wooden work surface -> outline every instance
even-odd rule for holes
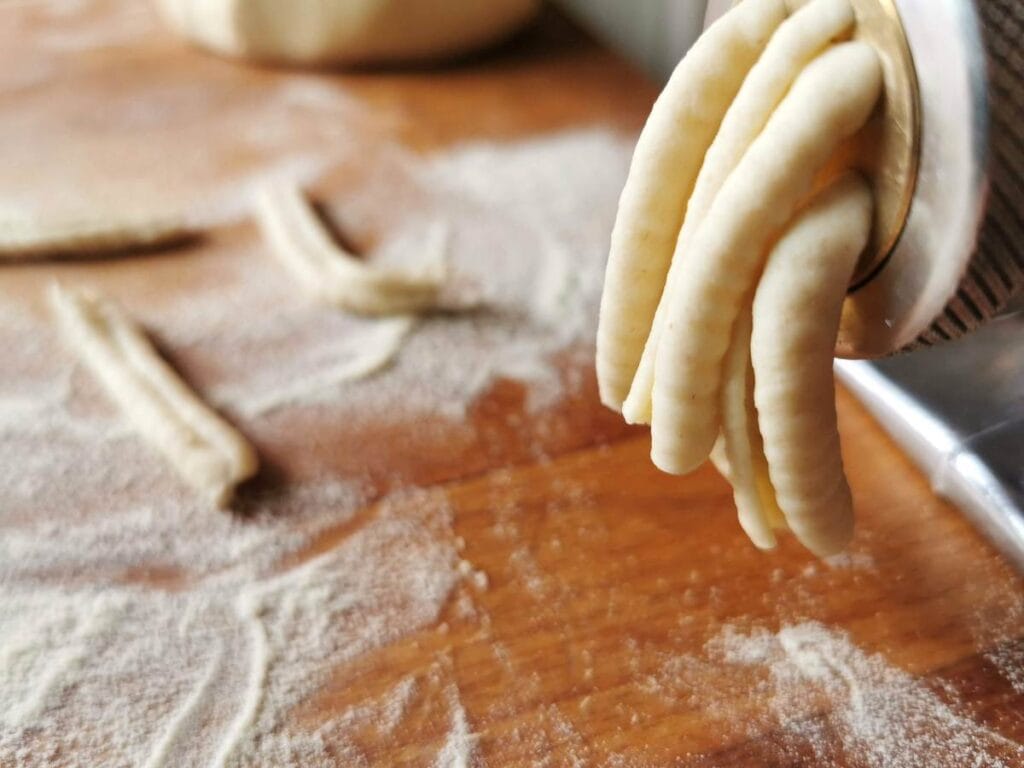
[[[541,416],[524,414],[522,388],[512,381],[497,385],[472,408],[469,423],[452,430],[430,430],[408,441],[396,433],[351,437],[342,423],[309,423],[293,430],[253,434],[270,469],[260,481],[264,486],[302,475],[310,461],[337,474],[365,474],[379,499],[395,480],[446,489],[455,533],[465,541],[464,557],[488,575],[489,587],[476,594],[473,618],[447,607],[441,622],[330,671],[328,682],[293,715],[312,726],[444,658],[459,691],[480,760],[488,765],[621,765],[788,766],[816,764],[813,752],[794,747],[764,714],[769,694],[707,671],[702,680],[718,693],[712,708],[699,693],[653,696],[644,685],[672,657],[701,658],[707,644],[724,626],[777,628],[811,621],[848,634],[851,642],[915,677],[966,716],[1014,741],[1024,741],[1024,695],[989,660],[1024,643],[1024,584],[956,510],[934,497],[925,480],[851,397],[840,392],[839,409],[847,465],[856,500],[858,533],[846,565],[820,564],[789,539],[769,555],[754,551],[737,526],[728,485],[709,467],[681,479],[661,474],[649,464],[647,431],[627,428],[598,404],[589,364],[580,396]],[[189,159],[207,124],[226,131],[232,110],[290,74],[243,67],[192,51],[155,28],[126,44],[141,9],[122,19],[125,3],[95,2],[64,17],[45,10],[59,3],[0,3],[0,119],[7,142],[17,133],[29,147],[0,149],[0,191],[29,207],[46,203],[46,184],[62,200],[62,174],[80,187],[89,178],[82,153],[107,176],[144,167],[160,176],[159,193],[172,203],[183,190],[239,175],[256,160],[242,152]],[[308,138],[297,115],[296,140],[351,140],[352,130],[377,132],[418,152],[468,139],[512,139],[576,126],[597,125],[632,132],[641,125],[657,91],[649,80],[550,13],[536,29],[493,54],[431,71],[320,75],[343,86],[370,115],[332,136]],[[5,268],[0,279],[2,294],[32,311],[45,280],[84,276],[143,305],[203,281],[256,237],[248,224],[231,224],[193,250],[123,262]],[[354,737],[367,758],[379,765],[430,765],[448,727],[426,707],[385,738],[370,732]],[[148,81],[167,89],[191,78],[220,89],[218,97],[157,118],[141,114],[131,131],[106,131],[107,105],[122,105],[123,94]],[[121,7],[107,46],[81,43]],[[351,533],[349,525],[318,538],[310,551],[329,550]],[[325,188],[342,190],[352,177],[350,168],[325,180]],[[807,715],[831,736],[829,711],[819,709]],[[494,523],[502,513],[514,517],[515,536]],[[48,34],[51,54],[39,56],[34,47]],[[512,428],[511,414],[539,423]]]

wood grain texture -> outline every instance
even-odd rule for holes
[[[655,682],[668,660],[704,660],[706,644],[725,627],[770,629],[811,620],[844,632],[862,651],[879,654],[980,723],[1011,740],[1024,742],[1024,695],[992,661],[994,652],[1024,645],[1024,583],[955,510],[932,495],[925,481],[851,397],[839,393],[840,424],[858,519],[853,555],[844,567],[819,563],[788,537],[772,554],[757,553],[739,529],[727,484],[708,466],[685,478],[668,477],[651,467],[647,431],[628,428],[598,404],[590,364],[568,356],[564,373],[584,379],[578,397],[536,415],[526,412],[522,386],[503,381],[479,399],[465,422],[429,421],[386,427],[317,421],[265,422],[251,434],[269,468],[247,493],[268,493],[288,479],[327,474],[364,477],[375,500],[405,483],[444,491],[452,508],[455,533],[466,541],[463,556],[489,577],[486,588],[459,585],[439,624],[327,671],[323,689],[294,713],[295,722],[314,728],[413,675],[420,685],[399,730],[383,735],[368,727],[352,739],[374,765],[431,765],[448,730],[446,692],[454,680],[483,764],[494,766],[570,765],[814,766],[817,759],[767,716],[768,693],[722,667],[703,670],[704,691]],[[499,140],[592,124],[633,133],[641,124],[657,91],[635,71],[551,13],[535,29],[496,52],[436,70],[324,75],[371,109],[371,122],[345,126],[355,133],[385,134],[416,152],[470,139]],[[292,74],[242,67],[190,51],[160,31],[135,42],[71,51],[59,76],[24,88],[0,87],[2,114],[37,114],[37,131],[56,148],[75,134],[76,121],[103,121],[82,99],[101,104],[132,84],[196,78],[223,88],[225,100],[193,105],[188,120],[212,120]],[[144,307],[216,281],[219,268],[259,248],[254,227],[240,223],[215,229],[198,248],[118,262],[20,266],[0,271],[0,291],[10,304],[37,313],[40,289],[49,279],[83,280]],[[29,55],[24,39],[52,20],[39,4],[18,3],[0,11],[0,70]],[[166,183],[175,186],[174,140],[192,128],[173,115],[168,129],[137,128],[152,142],[164,142]],[[335,547],[379,513],[373,502],[353,520],[313,541],[304,557]],[[206,182],[236,174],[252,160],[240,153],[214,155]],[[373,168],[338,168],[321,186],[336,198]],[[73,23],[83,29],[101,22],[117,3],[104,0],[89,5]],[[172,586],[177,574],[139,569],[123,578]],[[170,352],[186,377],[204,377],[203,359]],[[838,742],[827,709],[808,713]],[[300,136],[308,127],[296,113],[293,129]],[[12,154],[0,151],[0,175]],[[90,139],[103,152],[101,130]],[[47,157],[37,158],[45,182]]]

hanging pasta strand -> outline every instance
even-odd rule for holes
[[[863,42],[849,42],[858,22],[850,0],[788,0],[778,3],[742,1],[700,40],[672,77],[640,138],[614,229],[599,324],[597,366],[602,401],[632,423],[651,424],[653,464],[674,475],[690,472],[710,457],[732,486],[740,524],[757,548],[774,548],[777,531],[789,528],[813,552],[824,556],[844,547],[852,533],[852,503],[839,448],[831,364],[846,287],[870,235],[874,203],[870,185],[854,172],[837,177],[853,160],[844,151],[871,117],[883,91],[882,65],[873,47]]]
[[[806,547],[822,557],[843,549],[852,535],[853,519],[851,494],[843,468],[837,423],[832,361],[846,287],[871,232],[873,201],[868,184],[856,174],[848,174],[820,195],[796,219],[772,251],[754,297],[751,354],[755,375],[755,399],[772,485],[789,527]]]
[[[785,527],[783,516],[778,507],[770,479],[754,402],[754,374],[751,363],[750,345],[752,330],[752,305],[748,300],[737,321],[727,355],[722,392],[722,430],[719,442],[720,452],[712,451],[711,459],[731,484],[740,524],[755,545],[762,549],[771,549],[777,544],[773,528]]]
[[[657,101],[639,138],[615,222],[600,313],[597,341],[597,373],[602,403],[618,411],[628,393],[648,337],[689,199],[705,154],[742,83],[787,12],[783,0],[746,0],[713,25],[696,43],[677,68]]]
[[[801,71],[831,43],[852,30],[855,19],[849,0],[813,0],[786,20],[778,29],[743,83],[703,161],[677,242],[666,282],[642,356],[622,411],[629,423],[650,423],[655,361],[668,305],[678,281],[685,272],[693,236],[725,182],[763,128]]]
[[[804,70],[765,128],[722,187],[694,238],[689,270],[671,297],[657,357],[652,401],[652,461],[662,470],[676,474],[690,472],[707,459],[721,425],[720,392],[724,357],[743,296],[753,288],[763,262],[765,249],[788,221],[835,149],[865,123],[879,97],[882,83],[880,63],[872,47],[856,42],[836,45],[816,59]]]

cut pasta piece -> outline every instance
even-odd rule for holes
[[[193,238],[198,232],[181,218],[120,218],[113,216],[93,220],[48,222],[34,218],[0,221],[0,261],[17,261],[56,257],[90,256],[111,254],[136,249],[153,249],[183,242]]]
[[[336,243],[299,187],[293,183],[272,182],[260,188],[256,195],[257,217],[264,236],[274,253],[308,291],[321,300],[354,313],[373,316],[416,313],[439,308],[439,296],[444,276],[436,274],[415,274],[374,267],[356,258]],[[435,269],[441,264],[439,259],[430,265]],[[444,243],[440,242],[435,248],[443,252]]]
[[[600,313],[597,343],[597,375],[602,403],[619,411],[632,382],[648,336],[685,211],[704,156],[740,86],[776,28],[785,19],[786,9],[782,0],[745,0],[723,17],[700,38],[678,66],[657,101],[639,138],[621,200],[613,234]]]
[[[89,369],[141,436],[160,451],[189,485],[210,496],[217,505],[223,507],[229,503],[236,485],[255,474],[258,468],[258,458],[253,448],[237,431],[203,403],[158,354],[138,326],[114,303],[86,290],[66,290],[55,284],[50,293],[51,305],[67,343],[83,364]]]
[[[652,460],[662,470],[676,474],[691,471],[707,458],[721,427],[720,392],[724,359],[742,297],[752,290],[769,244],[790,218],[835,149],[866,122],[882,90],[881,69],[876,53],[869,45],[857,42],[835,45],[806,68],[723,186],[694,236],[685,279],[677,281],[668,300],[665,324],[656,358],[652,415]]]
[[[664,292],[643,350],[643,355],[622,410],[625,419],[631,423],[650,423],[655,363],[668,298],[673,292],[672,288],[685,272],[692,237],[710,209],[714,199],[753,141],[762,130],[799,73],[832,42],[851,31],[856,20],[849,0],[812,0],[782,23],[743,83],[703,161],[676,245]]]
[[[748,300],[737,321],[726,359],[722,392],[722,428],[718,458],[712,452],[712,459],[733,486],[734,497],[741,526],[756,546],[762,549],[772,549],[777,543],[772,529],[783,526],[781,512],[778,508],[771,484],[754,406],[754,379],[750,355],[751,327],[751,308]]]
[[[751,352],[755,376],[755,397],[772,485],[789,527],[806,547],[821,557],[843,550],[853,533],[852,498],[843,468],[837,424],[832,360],[846,288],[870,235],[873,203],[869,187],[857,174],[849,174],[823,192],[794,222],[772,250],[754,298]]]

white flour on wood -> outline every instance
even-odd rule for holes
[[[372,766],[384,745],[416,744],[423,765],[483,765],[494,726],[540,702],[551,676],[520,657],[515,638],[490,637],[491,618],[472,595],[510,585],[475,568],[452,529],[445,493],[419,490],[391,463],[350,473],[322,463],[320,456],[373,451],[361,437],[390,424],[388,450],[415,438],[425,460],[436,447],[431,418],[472,433],[473,405],[505,376],[522,382],[525,410],[557,407],[575,395],[574,359],[588,360],[610,228],[633,140],[600,130],[578,130],[505,144],[477,142],[423,155],[387,143],[397,132],[329,76],[250,71],[197,55],[187,73],[151,66],[169,40],[130,1],[33,2],[0,4],[13,68],[0,73],[0,94],[15,104],[0,124],[0,213],[95,211],[95,206],[165,205],[206,223],[237,222],[247,213],[249,188],[271,174],[314,184],[332,222],[370,260],[401,266],[417,262],[425,236],[439,220],[450,226],[451,293],[484,305],[477,314],[424,317],[413,329],[348,316],[305,301],[250,229],[213,234],[208,279],[164,300],[118,295],[181,366],[189,381],[255,440],[310,460],[303,472],[244,491],[241,515],[217,514],[182,487],[160,459],[140,446],[87,374],[74,368],[44,316],[29,311],[15,289],[0,301],[0,764],[23,766]],[[709,646],[705,658],[668,658],[649,680],[631,667],[620,688],[607,689],[605,651],[639,659],[629,648],[583,651],[579,705],[544,706],[510,733],[537,765],[661,766],[641,752],[604,755],[585,725],[603,720],[632,731],[648,723],[619,700],[645,696],[696,709],[735,727],[783,728],[788,743],[829,765],[838,743],[851,766],[914,766],[908,744],[936,760],[929,767],[1020,763],[1016,749],[960,712],[957,706],[829,628],[797,623],[777,634],[733,631]],[[573,593],[534,551],[528,505],[499,491],[514,483],[511,471],[491,476],[493,536],[508,547],[513,582],[555,626]],[[451,661],[434,663],[474,621],[510,694],[487,709],[478,691],[458,690]],[[118,95],[100,94],[77,60],[112,46],[135,46],[141,69],[118,71]],[[987,657],[1012,685],[1021,670],[1019,647],[1005,642]],[[36,39],[7,4],[53,16],[48,40]],[[807,700],[822,703],[838,738],[824,739],[811,720]],[[846,558],[828,564],[837,573],[871,568],[871,559]],[[748,696],[764,705],[737,725],[734,705]],[[308,443],[321,422],[342,442],[325,447]],[[548,421],[514,414],[507,427],[524,432]],[[383,670],[381,688],[359,690],[366,670]],[[388,654],[414,651],[421,669],[408,669]],[[115,19],[102,27],[87,20],[98,6]],[[173,178],[165,172],[167,146],[178,147]],[[333,544],[326,554],[307,554],[325,533]],[[410,730],[424,709],[434,719],[413,737]],[[574,495],[554,482],[550,492],[569,505]],[[37,130],[44,123],[64,126],[59,134]],[[609,615],[622,603],[608,590]],[[715,692],[739,684],[725,702]],[[684,595],[679,622],[691,618]],[[200,119],[217,103],[216,120]]]
[[[78,584],[3,578],[5,585],[0,620],[0,701],[16,703],[0,713],[0,763],[20,760],[22,765],[294,765],[327,764],[307,762],[308,755],[295,755],[286,716],[323,684],[323,675],[434,620],[459,577],[443,495],[426,493],[402,498],[385,513],[371,519],[336,548],[293,569],[274,574],[239,563],[234,569],[197,575],[182,589],[169,591],[110,583]],[[63,756],[51,764],[47,754]]]
[[[465,710],[461,704],[457,691],[453,689],[450,693],[451,723],[446,740],[435,762],[435,768],[472,768],[476,763],[474,759],[476,752],[475,742],[477,737],[470,731]]]
[[[1024,747],[984,724],[958,697],[956,681],[926,683],[894,665],[882,655],[863,651],[846,632],[811,620],[784,625],[777,631],[726,625],[706,643],[703,655],[665,655],[652,674],[638,674],[638,689],[666,705],[699,709],[728,743],[739,745],[738,756],[752,764],[759,761],[833,768],[963,768],[1012,768],[1024,761]],[[716,765],[702,758],[693,761],[694,766]]]
[[[214,290],[194,296],[189,313],[148,313],[170,343],[187,346],[219,373],[213,397],[227,408],[256,416],[276,416],[283,406],[309,407],[343,398],[354,419],[387,419],[425,413],[457,418],[500,377],[528,382],[528,409],[541,409],[563,398],[565,381],[555,357],[591,345],[610,219],[616,202],[616,182],[626,173],[629,141],[596,130],[568,133],[507,146],[472,145],[429,157],[425,163],[401,151],[386,153],[390,175],[353,188],[337,210],[339,219],[366,220],[384,208],[390,211],[378,225],[384,232],[372,258],[384,264],[412,264],[439,220],[449,228],[448,264],[454,303],[480,302],[480,310],[463,315],[431,317],[409,333],[398,356],[385,355],[402,322],[359,318],[315,305],[304,297],[268,254],[248,259]],[[342,387],[348,380],[365,378],[387,363],[390,374]],[[385,206],[383,200],[412,199]]]
[[[392,494],[383,506],[367,510],[368,477],[326,473],[247,494],[242,517],[216,513],[186,490],[156,455],[141,447],[91,379],[64,352],[47,318],[6,299],[0,307],[0,351],[7,367],[0,388],[0,478],[5,504],[0,510],[0,701],[13,702],[0,713],[0,762],[22,765],[370,765],[341,723],[297,729],[291,718],[339,670],[434,622],[457,584],[486,589],[486,579],[458,554],[443,492],[411,490]],[[296,413],[311,409],[341,423],[410,423],[427,413],[461,424],[471,404],[502,377],[522,380],[530,408],[552,406],[573,392],[557,357],[590,344],[608,226],[628,160],[628,139],[584,130],[508,145],[470,145],[420,159],[400,150],[391,153],[390,172],[353,191],[338,209],[356,217],[404,187],[407,192],[372,256],[386,262],[414,259],[422,233],[441,217],[451,228],[452,290],[477,296],[487,308],[468,316],[429,316],[418,321],[358,319],[305,301],[254,238],[240,259],[226,264],[216,285],[164,303],[131,307],[165,348],[182,357],[191,382],[249,431],[268,419],[285,426]],[[447,734],[438,745],[437,766],[477,765],[475,736],[453,683],[449,681]],[[297,565],[288,564],[320,532],[341,526],[350,532],[329,552]],[[400,692],[379,727],[395,733],[412,688]]]

